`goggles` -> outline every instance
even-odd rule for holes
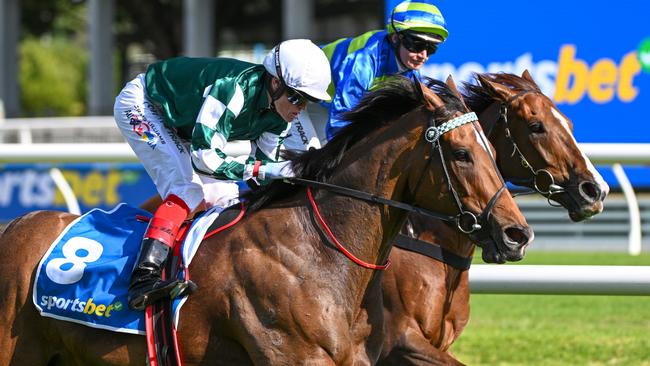
[[[309,101],[317,103],[321,101],[317,99],[300,92],[298,90],[291,88],[287,86],[286,91],[287,100],[293,105],[299,106],[306,105]]]
[[[403,46],[410,52],[419,53],[425,50],[429,56],[435,53],[438,47],[438,43],[423,40],[414,36],[407,34],[399,34],[400,39]]]

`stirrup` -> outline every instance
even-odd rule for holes
[[[183,281],[179,281],[174,288],[172,288],[169,294],[171,299],[182,296],[191,294],[195,292],[197,288],[197,286],[194,282],[190,280]]]
[[[174,280],[163,281],[156,283],[153,288],[148,291],[145,291],[132,297],[129,293],[128,306],[133,310],[144,310],[148,306],[157,302],[165,298],[173,299],[173,298],[194,292],[197,287],[192,281],[182,281],[178,279],[172,279]]]

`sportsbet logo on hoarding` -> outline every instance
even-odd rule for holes
[[[422,70],[423,74],[443,81],[450,74],[461,80],[469,80],[474,72],[482,73],[487,72],[494,73],[499,72],[520,73],[524,70],[528,69],[545,94],[552,97],[559,104],[576,104],[587,98],[593,102],[601,104],[616,100],[627,103],[635,100],[639,93],[639,89],[635,85],[634,80],[641,72],[641,56],[637,57],[637,52],[633,50],[622,55],[617,59],[602,57],[591,64],[580,58],[578,47],[573,44],[565,44],[560,47],[557,60],[544,60],[534,61],[533,52],[524,53],[512,62],[491,62],[485,66],[477,62],[466,62],[457,67],[450,63],[428,64]],[[648,49],[646,59],[650,58],[650,40],[647,45]]]
[[[586,93],[594,103],[606,103],[611,101],[616,97],[623,102],[629,102],[634,100],[638,94],[638,90],[633,85],[633,79],[640,71],[640,65],[634,51],[623,55],[618,65],[614,59],[602,58],[590,65],[576,57],[576,47],[572,45],[566,45],[561,47],[554,93],[548,95],[554,95],[554,100],[558,103],[565,103],[574,104],[581,101]],[[570,82],[573,77],[573,83]]]

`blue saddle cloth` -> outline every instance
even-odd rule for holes
[[[133,334],[145,334],[144,312],[129,310],[127,298],[130,276],[138,255],[141,241],[148,224],[146,220],[137,220],[138,215],[150,218],[151,214],[141,209],[120,203],[115,209],[108,211],[94,209],[80,217],[69,225],[52,244],[39,264],[33,291],[33,301],[42,316],[75,322],[98,328]],[[204,213],[200,218],[195,220],[188,232],[187,238],[182,250],[184,264],[188,265],[210,224],[218,215],[220,208]],[[178,322],[178,311],[186,299],[174,299],[173,306],[176,322]]]

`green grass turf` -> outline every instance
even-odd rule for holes
[[[459,359],[469,365],[650,365],[650,297],[543,295],[484,295],[473,294],[471,298],[471,322],[451,349]],[[539,252],[531,251],[520,264],[635,265],[650,265],[650,254],[632,257],[624,253],[599,253]]]
[[[506,263],[512,265],[523,264],[528,265],[532,264],[549,265],[639,265],[650,266],[650,253],[643,253],[638,256],[631,256],[624,252],[558,252],[536,251],[528,251],[522,261]],[[473,256],[473,264],[484,264],[481,258],[481,253],[479,248]]]

